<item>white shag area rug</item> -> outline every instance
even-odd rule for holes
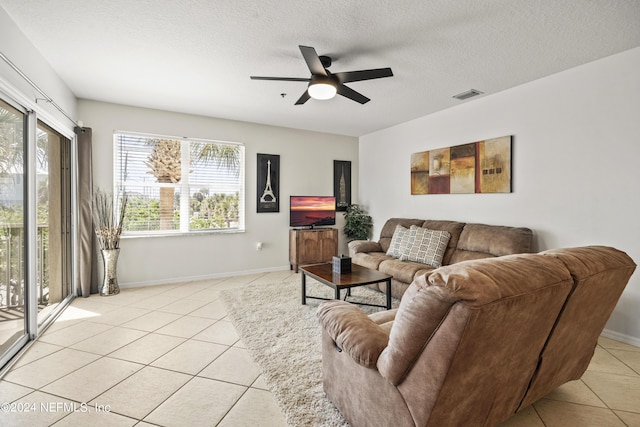
[[[315,315],[321,300],[307,299],[307,305],[301,305],[301,292],[300,275],[279,283],[246,285],[246,287],[221,291],[221,297],[227,308],[228,315],[242,339],[255,363],[259,366],[265,379],[284,414],[289,426],[349,426],[346,421],[324,393],[322,386],[321,328]],[[353,288],[349,301],[359,301],[385,305],[385,295],[365,287]],[[307,277],[307,294],[331,298],[334,292],[331,288]],[[374,307],[358,306],[367,313],[382,310]],[[398,301],[394,299],[393,306],[397,307]]]

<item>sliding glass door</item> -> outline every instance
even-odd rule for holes
[[[32,338],[53,319],[59,310],[70,300],[72,283],[71,240],[71,141],[42,122],[36,121],[35,113],[28,113],[19,105],[0,98],[0,369]]]
[[[25,305],[25,248],[24,244],[25,230],[25,207],[24,186],[26,175],[25,149],[27,132],[26,113],[5,102],[0,99],[0,356],[5,355],[21,341],[26,340]]]
[[[70,141],[51,128],[38,121],[36,132],[36,196],[37,216],[36,245],[37,254],[36,261],[36,294],[38,310],[38,325],[40,325],[52,316],[56,309],[71,293],[71,268],[70,245],[71,238],[70,191]]]

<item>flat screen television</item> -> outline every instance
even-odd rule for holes
[[[290,227],[311,228],[318,226],[326,226],[335,225],[335,207],[336,199],[332,196],[290,196]]]

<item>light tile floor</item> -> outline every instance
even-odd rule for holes
[[[267,386],[227,317],[225,308],[219,298],[220,290],[248,285],[253,286],[283,280],[292,275],[290,270],[205,281],[127,289],[112,297],[77,298],[45,333],[21,358],[0,382],[0,403],[8,403],[11,412],[0,412],[0,426],[227,426],[286,426],[285,420]],[[590,366],[582,379],[566,384],[503,424],[509,427],[561,426],[565,427],[640,426],[640,348],[602,337]]]

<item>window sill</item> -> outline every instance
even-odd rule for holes
[[[121,235],[121,239],[125,240],[129,239],[148,238],[155,238],[178,237],[191,237],[207,235],[232,234],[236,234],[245,233],[245,229],[227,229],[223,230],[209,230],[186,232],[155,233],[151,234],[136,233],[126,234]]]

